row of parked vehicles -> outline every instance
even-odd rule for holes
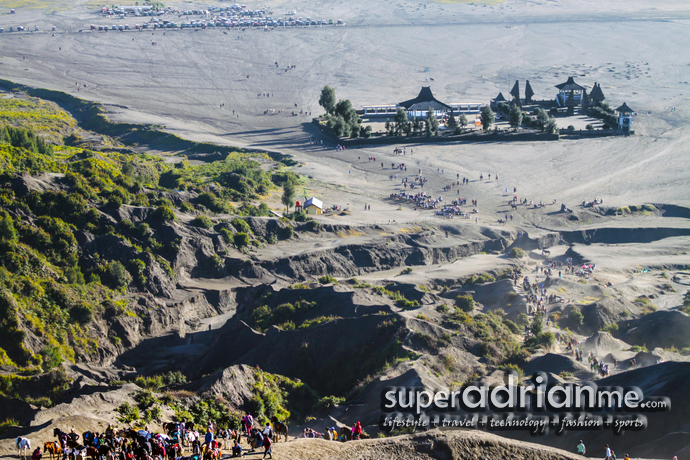
[[[270,18],[253,19],[225,18],[216,18],[215,20],[203,21],[194,21],[187,23],[178,23],[170,21],[160,21],[134,25],[134,30],[144,29],[179,28],[183,29],[194,28],[208,28],[223,27],[227,28],[244,27],[284,27],[334,25],[345,25],[341,20],[334,21],[332,20],[302,20],[301,18],[288,20],[274,20]],[[111,25],[95,25],[91,24],[89,28],[93,31],[100,31],[117,30],[122,31],[132,29],[129,24]]]
[[[122,24],[118,25],[114,25],[110,26],[106,25],[90,25],[91,30],[105,31],[112,30],[118,30],[122,31],[131,29],[128,24]],[[156,23],[145,23],[141,25],[137,24],[134,27],[135,30],[142,29],[157,28],[163,26]],[[172,28],[172,25],[168,26]]]
[[[26,28],[22,26],[11,26],[8,31],[11,32],[22,32],[27,31],[27,28]],[[40,31],[39,25],[35,25],[33,31],[38,32]],[[5,29],[4,28],[0,28],[0,33],[4,33]],[[52,31],[56,31],[56,27],[52,25]]]

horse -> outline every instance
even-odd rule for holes
[[[191,447],[192,443],[197,437],[195,434],[195,432],[190,430],[191,431],[186,431],[184,437],[183,436],[183,441],[186,441],[187,445]]]
[[[106,445],[102,445],[97,448],[89,445],[86,449],[86,455],[94,460],[99,460],[104,457],[108,458],[112,458],[113,454],[110,447]]]
[[[59,460],[62,452],[62,449],[59,443],[60,442],[47,442],[45,443],[44,444],[44,452],[45,452],[49,453],[50,459],[53,460],[53,458]]]
[[[173,422],[164,422],[162,426],[163,429],[166,434],[170,435],[175,432],[176,426],[177,424]]]
[[[288,440],[288,426],[284,423],[279,421],[276,416],[273,416],[271,420],[273,424],[274,429],[275,433],[275,442],[279,441],[281,435],[284,435],[286,443]]]
[[[138,436],[138,432],[134,429],[130,428],[129,429],[125,429],[121,430],[118,432],[118,436],[123,438],[132,439],[136,440],[139,435]]]
[[[66,442],[66,448],[65,450],[69,449],[74,451],[75,450],[81,451],[84,450],[85,446],[83,446],[76,441],[71,441],[73,440],[69,439]]]
[[[26,458],[27,457],[26,452],[31,450],[30,440],[27,438],[21,437],[17,437],[15,441],[16,446],[18,450],[18,457],[24,456],[22,457]],[[22,456],[22,452],[23,450],[23,454]]]
[[[60,444],[62,449],[66,448],[65,441],[64,441],[67,437],[67,433],[64,432],[58,428],[54,428],[53,433],[53,434],[58,440]]]
[[[90,447],[88,446],[93,446],[95,437],[95,433],[91,432],[92,431],[87,431],[82,434],[82,438],[85,446]]]
[[[113,437],[111,438],[106,438],[102,441],[106,444],[109,445],[112,450],[116,451],[122,448],[124,444],[124,439],[120,437]]]

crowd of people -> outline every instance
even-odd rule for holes
[[[411,203],[418,207],[426,209],[436,209],[442,201],[442,197],[434,198],[424,192],[419,192],[415,194],[403,192],[396,193],[391,193],[390,198]]]
[[[604,446],[605,450],[605,456],[604,460],[617,460],[616,454],[610,446],[607,444]],[[583,456],[586,456],[586,447],[583,441],[584,440],[580,440],[576,448],[577,453]],[[624,456],[624,460],[630,460],[630,456],[626,453]],[[679,460],[674,455],[673,460]]]
[[[78,436],[73,427],[68,434],[56,428],[53,432],[57,439],[57,443],[45,443],[44,448],[50,451],[51,458],[55,455],[57,459],[104,458],[124,460],[220,460],[223,447],[231,450],[233,458],[241,456],[243,449],[241,445],[242,432],[233,429],[219,430],[215,423],[209,422],[202,436],[195,425],[184,419],[178,423],[163,423],[164,433],[152,432],[147,424],[143,430],[125,429],[116,431],[112,424],[102,433],[88,431]],[[263,447],[265,456],[271,457],[274,436],[271,426],[267,423],[265,428],[256,427],[248,413],[243,420],[244,433],[251,451]],[[43,455],[39,447],[32,455],[32,460],[40,460]]]
[[[597,360],[592,351],[590,351],[588,358],[590,366],[591,371],[596,373],[602,378],[610,376],[610,371],[609,364],[604,362],[603,360]]]
[[[32,453],[32,460],[42,460],[45,455],[50,454],[51,459],[63,460],[98,459],[105,458],[112,460],[220,460],[222,456],[222,449],[230,450],[231,457],[239,457],[263,449],[263,458],[272,458],[273,444],[279,440],[282,434],[288,440],[288,426],[274,418],[272,424],[268,422],[263,425],[257,422],[250,413],[246,413],[241,420],[239,429],[221,429],[211,420],[204,429],[205,434],[201,434],[197,425],[184,419],[178,422],[163,423],[163,433],[152,432],[147,424],[143,430],[127,429],[116,430],[111,423],[103,433],[87,431],[80,436],[72,427],[68,433],[55,428],[54,435],[58,441],[44,443],[44,453],[39,445]],[[301,438],[320,438],[328,440],[343,441],[356,440],[369,437],[364,433],[362,424],[358,421],[350,428],[342,427],[339,433],[334,426],[327,428],[323,434],[305,427]],[[30,441],[25,438],[17,438],[24,440],[30,450]],[[243,437],[248,447],[242,447]]]

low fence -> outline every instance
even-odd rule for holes
[[[559,139],[559,135],[539,132],[526,132],[518,133],[491,132],[487,133],[473,133],[457,135],[442,135],[429,137],[423,136],[387,136],[367,138],[339,139],[335,141],[344,146],[369,145],[408,144],[449,143],[468,143],[491,142],[514,142],[537,141],[553,141]]]
[[[329,220],[328,222],[321,222],[329,225],[340,225],[352,227],[375,227],[387,225],[397,225],[420,224],[437,220],[443,217],[434,215],[421,217],[414,219],[409,219],[403,220],[393,219],[370,222],[355,222],[347,220],[342,220],[338,218],[325,215]]]
[[[566,129],[560,129],[559,131],[561,136],[565,138],[571,138],[575,139],[582,138],[603,137],[614,136],[623,136],[635,134],[634,130],[627,133],[620,130],[616,130],[612,129],[608,130],[597,129],[593,130],[570,130]]]

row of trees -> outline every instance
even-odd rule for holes
[[[325,86],[322,91],[318,104],[326,110],[327,126],[334,131],[338,137],[369,137],[371,134],[371,127],[367,126],[366,128],[361,126],[361,118],[357,113],[350,100],[348,99],[337,101],[335,90],[329,86]]]
[[[498,112],[503,116],[507,116],[510,126],[516,130],[521,126],[536,128],[544,132],[553,133],[559,132],[556,120],[554,117],[555,108],[548,112],[541,108],[537,108],[529,115],[522,111],[521,107],[515,103],[500,102],[497,106]],[[490,125],[494,122],[493,113],[489,107],[485,106],[482,110],[481,117],[483,126],[485,131],[489,129]]]
[[[349,100],[343,100],[337,101],[335,90],[329,86],[324,86],[318,103],[326,110],[327,125],[338,137],[369,137],[371,133],[371,126],[361,127],[361,119]],[[425,120],[421,120],[416,117],[411,121],[403,108],[398,108],[393,122],[386,120],[385,127],[387,136],[418,136],[423,135],[430,137],[438,134],[439,122],[434,110],[429,109]],[[544,132],[553,133],[559,132],[555,118],[539,107],[533,111],[532,116],[527,116],[518,104],[514,103],[501,102],[497,105],[499,113],[508,117],[510,126],[516,130],[523,125],[539,129]],[[445,125],[456,134],[461,134],[468,124],[467,118],[463,112],[457,118],[452,110]],[[480,112],[480,119],[485,133],[494,125],[496,116],[490,106],[485,105]]]
[[[612,126],[617,126],[617,119],[615,115],[614,110],[610,107],[608,103],[604,102],[598,102],[594,105],[589,107],[589,115],[595,118],[603,119],[605,125]]]
[[[438,120],[433,109],[428,110],[426,120],[420,120],[415,117],[411,122],[403,108],[399,108],[393,123],[386,121],[385,127],[387,135],[392,136],[400,135],[415,136],[420,135],[423,131],[427,137],[437,135],[439,127]],[[505,104],[507,108],[499,107],[499,112],[508,116],[510,126],[516,130],[521,126],[525,125],[550,133],[556,133],[558,128],[555,118],[541,108],[537,108],[533,113],[534,117],[527,116],[517,104]],[[456,118],[452,110],[446,123],[447,128],[452,130],[456,134],[461,134],[468,124],[467,118],[463,112]],[[488,105],[483,107],[480,113],[480,118],[483,129],[486,133],[494,125],[496,116],[492,109]]]
[[[387,136],[402,136],[400,135],[415,136],[424,135],[428,137],[437,135],[439,128],[439,124],[438,119],[433,109],[429,109],[425,120],[415,117],[410,121],[407,114],[403,108],[398,108],[393,124],[388,119],[385,124],[385,128]]]

